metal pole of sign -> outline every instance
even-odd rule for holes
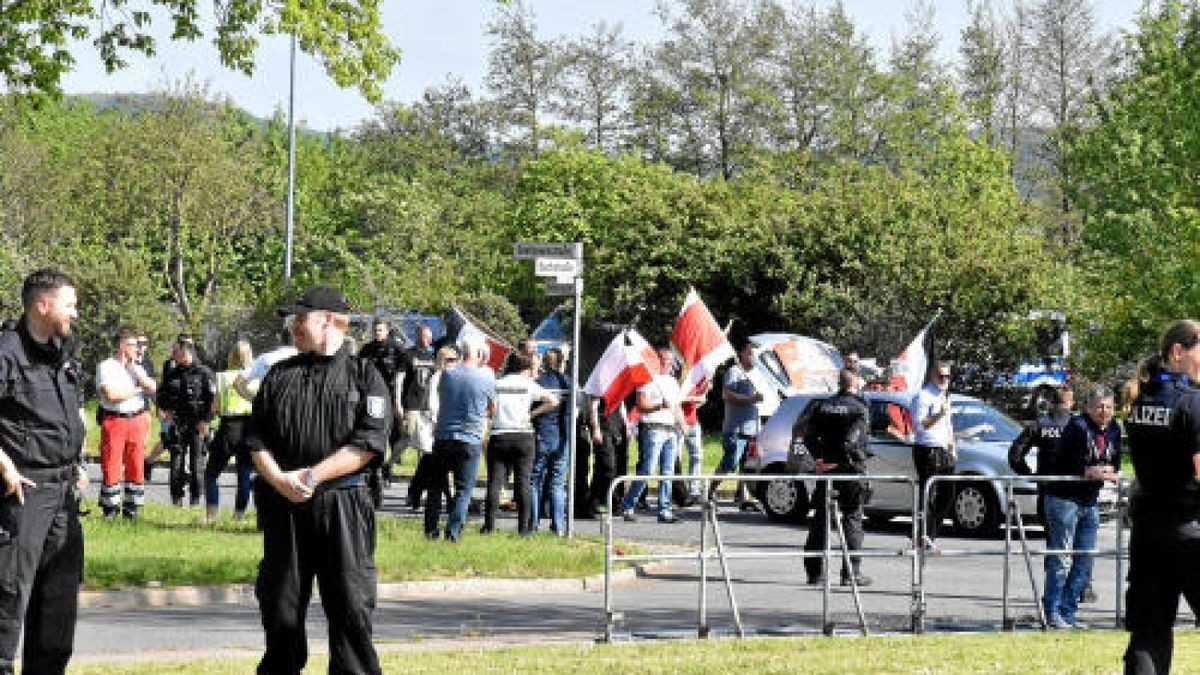
[[[288,161],[285,236],[284,281],[285,286],[290,285],[292,268],[294,225],[294,193],[295,171],[295,118],[294,111],[296,36],[294,30],[291,35],[288,116]]]
[[[571,351],[572,374],[571,379],[570,407],[568,473],[567,471],[568,489],[567,519],[566,536],[571,539],[575,531],[574,515],[575,505],[575,478],[578,437],[578,394],[579,390],[580,336],[582,320],[582,298],[583,280],[581,275],[574,277],[574,298],[573,331]],[[579,244],[580,259],[582,262],[582,244]],[[612,507],[611,502],[607,509],[611,513]]]

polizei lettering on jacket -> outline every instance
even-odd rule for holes
[[[1167,427],[1170,425],[1171,413],[1171,408],[1163,406],[1142,405],[1133,407],[1127,419],[1129,423],[1151,426]]]

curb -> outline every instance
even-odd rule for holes
[[[552,579],[456,579],[382,583],[377,585],[377,599],[393,601],[434,596],[454,595],[476,597],[587,592],[601,592],[604,587],[604,574],[598,574],[580,578]],[[80,609],[102,609],[131,610],[149,607],[231,605],[257,606],[253,584],[231,584],[218,586],[190,586],[102,591],[80,591],[78,605]],[[631,584],[641,577],[661,571],[670,562],[653,562],[612,572],[613,585],[618,587]],[[319,593],[314,586],[314,597],[319,597]]]

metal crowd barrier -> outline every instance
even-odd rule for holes
[[[696,628],[698,637],[709,637],[707,594],[709,561],[715,557],[719,562],[738,637],[745,636],[729,566],[729,560],[760,558],[800,558],[819,557],[823,558],[822,632],[828,636],[834,631],[829,616],[833,554],[832,525],[840,536],[836,552],[848,567],[851,555],[862,557],[908,557],[911,561],[911,630],[916,634],[924,631],[926,615],[926,586],[924,571],[928,557],[1002,556],[1004,561],[1002,592],[1002,627],[1012,631],[1016,625],[1010,614],[1011,582],[1010,564],[1013,553],[1013,529],[1017,530],[1033,599],[1042,628],[1048,627],[1032,558],[1038,556],[1084,553],[1116,558],[1114,626],[1121,627],[1124,556],[1124,520],[1128,479],[1119,478],[1116,511],[1116,543],[1114,549],[1069,550],[1031,549],[1020,508],[1014,493],[1014,483],[1092,482],[1073,476],[1015,476],[943,475],[929,477],[924,488],[911,476],[838,474],[742,475],[738,474],[686,476],[687,480],[701,480],[706,496],[713,482],[771,482],[781,480],[809,481],[828,484],[824,491],[826,536],[823,551],[804,551],[801,544],[796,551],[729,551],[721,536],[715,501],[703,500],[699,550],[679,553],[623,554],[618,558],[624,563],[678,560],[697,561],[700,568]],[[922,547],[927,529],[924,515],[929,509],[930,488],[939,483],[1004,483],[1004,548],[964,548],[931,552]],[[905,483],[912,493],[912,540],[903,548],[864,548],[852,553],[847,546],[831,484],[840,482]],[[613,497],[617,486],[641,479],[649,483],[658,481],[658,476],[619,476],[608,489],[603,527],[605,541],[604,590],[604,641],[612,642],[616,625],[624,615],[614,610],[612,580],[614,557]],[[855,575],[851,574],[851,588],[862,635],[869,633]],[[710,528],[714,546],[707,544]],[[670,476],[663,480],[676,480],[680,477]]]
[[[929,513],[932,488],[941,483],[1004,483],[1004,544],[1002,549],[988,548],[965,548],[937,551],[936,556],[940,557],[1001,555],[1004,560],[1002,592],[1002,625],[1006,631],[1015,628],[1015,622],[1010,615],[1012,536],[1015,527],[1020,540],[1033,601],[1036,606],[1038,619],[1044,629],[1048,626],[1041,599],[1041,593],[1032,562],[1034,556],[1087,554],[1099,557],[1115,557],[1114,594],[1115,599],[1114,628],[1122,628],[1123,603],[1124,526],[1129,478],[1123,477],[1118,478],[1116,509],[1112,519],[1116,523],[1115,544],[1111,549],[1095,548],[1084,551],[1069,549],[1031,549],[1024,524],[1024,515],[1014,493],[1014,483],[1034,484],[1041,483],[1094,483],[1094,481],[1077,476],[1050,476],[1016,475],[994,476],[964,475],[935,475],[926,480],[920,522],[920,541],[924,542],[927,532],[927,523],[924,514]],[[926,584],[924,577],[924,560],[927,556],[923,550],[921,569],[918,574],[919,624],[915,627],[916,633],[924,630]]]
[[[917,481],[909,476],[893,476],[842,474],[736,475],[686,475],[688,481],[698,480],[702,482],[704,495],[709,494],[713,482],[771,482],[779,480],[800,480],[826,483],[825,500],[826,534],[823,551],[804,551],[802,545],[795,551],[728,551],[721,536],[715,501],[704,500],[701,504],[700,547],[696,552],[620,555],[620,562],[640,562],[678,560],[696,560],[700,567],[697,618],[697,636],[709,637],[707,602],[708,565],[711,558],[719,559],[725,587],[732,611],[738,637],[744,637],[745,633],[735,595],[729,561],[735,559],[768,558],[802,558],[819,557],[823,559],[824,581],[822,611],[822,629],[825,634],[832,634],[833,626],[829,619],[829,599],[831,591],[832,525],[836,524],[839,540],[838,552],[843,563],[849,567],[851,553],[847,547],[837,502],[833,500],[831,485],[840,482],[887,482],[908,484],[912,497],[912,511],[916,511],[920,502]],[[608,490],[603,527],[605,539],[604,596],[604,641],[612,642],[615,625],[622,617],[613,607],[612,578],[614,558],[613,498],[617,486],[641,479],[648,483],[657,481],[658,477],[629,475],[616,478]],[[852,553],[859,557],[911,557],[914,589],[919,572],[918,547],[907,546],[899,549],[861,549]],[[851,588],[862,634],[869,634],[862,606],[856,575],[850,574]],[[708,534],[711,527],[715,548],[709,549]],[[917,522],[914,518],[912,534],[916,542]],[[664,477],[663,480],[674,480],[678,477]]]

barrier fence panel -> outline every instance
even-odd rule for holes
[[[875,483],[880,482],[908,484],[913,511],[919,503],[918,484],[914,478],[907,476],[881,476],[850,474],[793,474],[764,476],[750,475],[710,475],[688,476],[689,480],[701,481],[704,495],[709,494],[712,484],[722,482],[768,482],[780,480],[810,481],[824,484],[826,534],[822,551],[806,551],[800,543],[795,551],[731,551],[724,545],[715,501],[706,501],[701,504],[699,550],[681,553],[621,554],[619,560],[626,563],[677,560],[698,562],[700,572],[696,629],[698,637],[709,637],[711,630],[708,621],[707,587],[709,558],[717,558],[733,616],[737,635],[742,638],[745,633],[737,603],[730,563],[733,559],[774,558],[822,558],[824,572],[821,631],[831,635],[833,626],[829,619],[829,597],[832,591],[830,563],[833,559],[831,528],[835,522],[839,539],[838,552],[842,561],[851,571],[849,578],[861,633],[866,635],[868,630],[858,586],[858,579],[851,564],[851,555],[862,558],[903,556],[911,559],[912,588],[919,570],[917,547],[911,545],[917,535],[917,520],[913,519],[910,545],[898,549],[864,549],[851,552],[848,547],[838,505],[832,498],[836,483],[855,482]],[[617,487],[639,479],[653,481],[655,477],[629,475],[616,478],[608,490],[603,527],[605,539],[604,616],[604,641],[612,641],[616,624],[623,620],[623,614],[615,610],[613,603],[612,578],[615,555],[614,536],[614,497]],[[919,596],[914,592],[912,622],[917,622],[916,600]],[[715,552],[709,545],[710,529]]]
[[[745,636],[730,567],[731,559],[822,557],[824,573],[821,631],[832,635],[833,625],[829,619],[833,555],[831,531],[835,524],[839,539],[836,553],[851,572],[849,579],[861,633],[869,633],[851,557],[908,557],[911,563],[910,630],[915,633],[924,632],[927,613],[925,569],[929,556],[948,559],[972,556],[995,556],[1003,558],[1001,624],[1004,630],[1013,630],[1017,622],[1011,617],[1013,533],[1015,527],[1033,602],[1042,628],[1048,627],[1032,559],[1049,555],[1085,554],[1115,558],[1115,627],[1121,627],[1124,559],[1124,517],[1128,479],[1119,479],[1114,520],[1116,531],[1115,549],[1094,548],[1086,551],[1031,548],[1024,522],[1025,514],[1016,495],[1016,482],[1027,492],[1029,484],[1092,482],[1082,478],[1070,476],[1007,476],[943,475],[930,477],[923,487],[911,476],[885,476],[846,474],[777,474],[769,475],[704,475],[687,477],[702,482],[706,496],[713,484],[725,481],[754,483],[789,480],[824,484],[825,542],[821,551],[806,551],[800,544],[795,551],[758,551],[730,550],[722,539],[718,512],[714,500],[701,503],[699,547],[697,551],[614,555],[614,495],[617,487],[638,480],[656,481],[656,476],[623,476],[616,478],[608,490],[603,527],[605,542],[604,581],[604,641],[612,641],[616,624],[623,620],[623,614],[614,609],[612,578],[616,559],[624,563],[677,560],[698,562],[699,572],[696,630],[698,637],[709,637],[708,566],[710,558],[717,558],[738,637]],[[1004,498],[1004,539],[1002,547],[926,550],[925,543],[930,497],[939,483],[953,490],[953,484],[966,482],[1002,485]],[[911,494],[911,539],[904,548],[849,550],[838,504],[833,499],[833,488],[838,482],[907,483]]]
[[[924,578],[925,565],[931,553],[939,557],[955,557],[1001,555],[1004,562],[1002,592],[1002,626],[1007,630],[1014,629],[1015,623],[1010,616],[1010,572],[1012,529],[1016,527],[1020,538],[1033,600],[1037,608],[1037,616],[1043,628],[1049,626],[1031,559],[1035,556],[1086,554],[1090,555],[1116,558],[1114,627],[1122,627],[1122,606],[1124,543],[1125,494],[1128,478],[1118,478],[1115,513],[1111,519],[1115,524],[1116,544],[1112,549],[1094,548],[1086,550],[1066,549],[1050,549],[1048,539],[1046,549],[1036,550],[1030,547],[1024,524],[1024,515],[1014,494],[1014,483],[1035,484],[1093,483],[1097,481],[1075,476],[1020,476],[936,475],[929,478],[921,492],[923,509],[914,509],[914,516],[920,513],[919,526],[921,541],[925,542],[928,529],[925,515],[930,512],[931,498],[939,484],[965,483],[991,483],[1004,485],[1004,547],[999,550],[992,548],[965,548],[932,552],[920,547],[920,571],[917,584],[921,607],[918,632],[924,630],[927,584]]]

